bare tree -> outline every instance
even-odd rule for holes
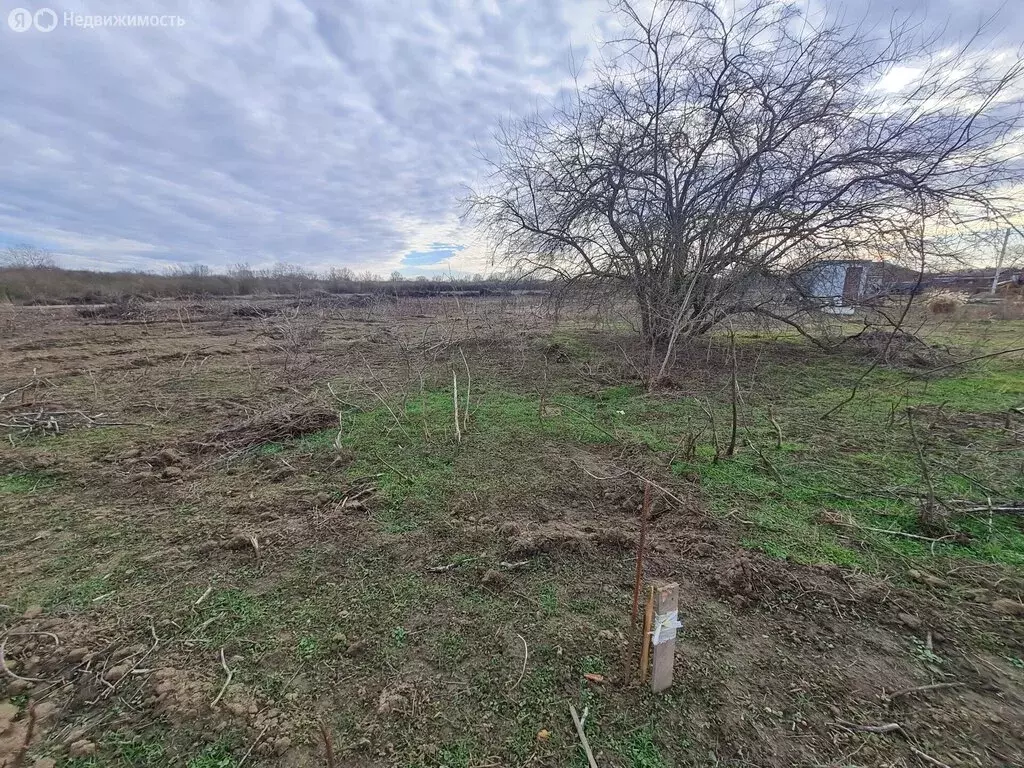
[[[11,268],[46,269],[54,269],[57,265],[53,256],[49,251],[30,245],[19,245],[8,247],[0,256],[0,267]]]
[[[613,5],[624,26],[622,37],[607,44],[590,85],[578,87],[571,104],[501,127],[488,184],[470,198],[470,210],[490,236],[500,259],[520,269],[552,273],[569,281],[612,281],[628,289],[636,300],[643,338],[661,354],[660,377],[679,338],[703,333],[731,314],[753,310],[770,313],[779,296],[756,299],[752,288],[816,260],[891,251],[922,220],[941,231],[984,216],[1005,220],[1014,201],[1006,188],[1019,174],[1018,158],[1009,148],[1021,123],[1020,88],[1024,71],[1018,51],[999,57],[979,53],[980,34],[953,50],[906,22],[878,30],[814,23],[786,4],[765,0],[718,3],[708,0],[656,0],[647,15],[624,0]]]

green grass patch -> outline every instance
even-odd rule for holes
[[[0,494],[28,494],[55,486],[57,482],[55,477],[48,474],[36,472],[19,472],[0,475]]]
[[[798,342],[787,342],[792,357],[781,362],[776,353],[743,378],[738,455],[729,459],[713,459],[727,442],[731,415],[727,386],[702,395],[649,394],[634,384],[608,387],[590,396],[553,391],[538,396],[510,392],[482,381],[473,392],[469,423],[459,444],[455,439],[451,390],[429,390],[383,407],[343,414],[340,443],[357,458],[347,471],[350,477],[373,476],[379,492],[374,514],[381,531],[400,536],[442,519],[457,494],[506,492],[511,486],[526,496],[550,481],[519,457],[537,455],[551,444],[599,445],[617,443],[642,447],[666,459],[674,456],[673,471],[697,476],[713,511],[744,521],[744,545],[799,562],[878,568],[884,559],[932,556],[928,546],[902,537],[838,527],[822,519],[833,511],[858,525],[920,534],[915,512],[926,485],[905,413],[908,406],[928,406],[917,419],[932,483],[939,498],[985,499],[999,485],[1009,499],[1024,491],[1019,469],[1024,452],[1005,448],[1006,435],[983,423],[966,431],[930,429],[933,414],[1003,412],[1024,400],[1024,377],[1018,365],[996,361],[932,380],[881,367],[859,384],[857,397],[836,411],[867,367],[863,360],[839,355],[823,356]],[[976,520],[957,521],[972,540],[965,546],[943,545],[943,553],[992,562],[1019,563],[1024,555],[1024,533],[1002,519],[983,529]],[[334,451],[338,429],[304,437],[281,449]],[[742,344],[744,355],[778,352],[778,342],[751,337]],[[684,461],[677,455],[690,435],[699,443],[696,454]],[[541,594],[541,609],[552,616],[557,609],[553,596]],[[558,350],[574,348],[566,339],[556,339]],[[705,412],[710,409],[716,420],[712,430]],[[784,432],[779,448],[776,423]],[[970,442],[970,452],[954,440]]]

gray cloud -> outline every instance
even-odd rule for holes
[[[282,259],[318,268],[334,265],[384,272],[416,264],[437,243],[471,245],[473,235],[457,225],[457,199],[482,170],[477,154],[500,119],[542,107],[568,88],[570,50],[579,62],[608,22],[602,0],[451,2],[348,0],[217,2],[114,2],[50,6],[62,14],[177,14],[187,21],[182,28],[58,28],[49,33],[11,31],[4,22],[14,5],[35,9],[27,0],[8,0],[0,10],[0,142],[0,242],[21,239],[53,248],[71,265],[152,268],[174,262],[203,262],[219,268],[242,260],[261,265]],[[956,30],[975,22],[996,0],[964,4],[931,1],[928,18],[938,23],[954,14]],[[481,264],[480,250],[453,250],[452,263],[474,269]],[[852,3],[847,14],[888,13],[887,8]]]

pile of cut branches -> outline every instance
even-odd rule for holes
[[[192,444],[202,452],[223,451],[239,451],[256,446],[283,441],[337,426],[338,422],[338,413],[319,402],[305,400],[297,403],[285,404],[257,414],[241,423],[228,425],[209,432]]]

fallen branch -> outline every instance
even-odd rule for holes
[[[220,651],[220,656],[221,664],[226,673],[226,679],[214,700],[211,703],[211,707],[215,706],[221,699],[232,679],[234,672],[227,665],[224,653],[224,648],[222,647]]]
[[[845,730],[852,731],[858,731],[881,734],[891,733],[892,732],[902,730],[902,726],[896,722],[877,725],[862,725],[842,720],[837,720],[834,724]]]
[[[589,424],[610,438],[614,441],[618,442],[618,436],[597,424],[597,423],[586,414],[571,406],[563,402],[555,401],[557,406],[566,408],[581,417]]]
[[[1019,347],[986,354],[973,357],[925,370],[913,376],[915,378],[920,378],[943,370],[979,360],[987,359],[998,356],[1020,352],[1024,352],[1024,347]]]
[[[974,514],[991,512],[996,513],[1001,513],[1015,515],[1024,515],[1024,505],[1018,504],[1004,506],[976,507],[965,509],[954,509],[955,514]]]
[[[925,753],[913,745],[908,745],[912,752],[926,762],[938,768],[951,768],[949,765]]]
[[[56,646],[61,645],[58,636],[52,633],[39,631],[41,632],[6,632],[3,639],[0,643],[0,670],[12,678],[28,682],[52,682],[42,678],[31,678],[20,676],[13,672],[7,665],[5,657],[6,642],[8,637],[13,636],[27,636],[44,635],[53,638]]]
[[[256,746],[270,728],[269,724],[263,728],[263,729],[253,742],[252,742],[247,750],[238,763],[238,768],[240,768],[245,762]]]
[[[582,723],[574,706],[570,703],[569,708],[578,736],[580,740],[588,761],[589,768],[598,768],[588,741],[586,737]]]
[[[528,646],[525,638],[521,635],[517,635],[522,642],[524,647],[524,657],[521,672],[516,682],[512,685],[510,690],[515,690],[521,682],[524,676],[529,656]]]
[[[936,538],[929,537],[896,530],[864,526],[854,523],[849,523],[832,520],[829,524],[873,532],[894,535],[912,539],[935,543],[939,543],[951,539],[955,539],[955,535],[948,535]]]
[[[682,506],[685,506],[684,502],[679,498],[669,491],[663,486],[652,480],[632,470],[627,470],[628,473],[647,483],[661,492]]]
[[[445,565],[433,566],[426,567],[426,572],[437,573],[448,572],[458,567],[475,561],[481,559],[481,557],[470,557],[458,560]]]
[[[963,682],[943,682],[904,689],[888,695],[883,694],[883,698],[890,700],[894,700],[903,696],[919,693],[940,690],[949,689],[964,686]]]
[[[407,482],[412,482],[411,478],[406,474],[382,458],[376,454],[372,454],[378,461],[397,474]]]

